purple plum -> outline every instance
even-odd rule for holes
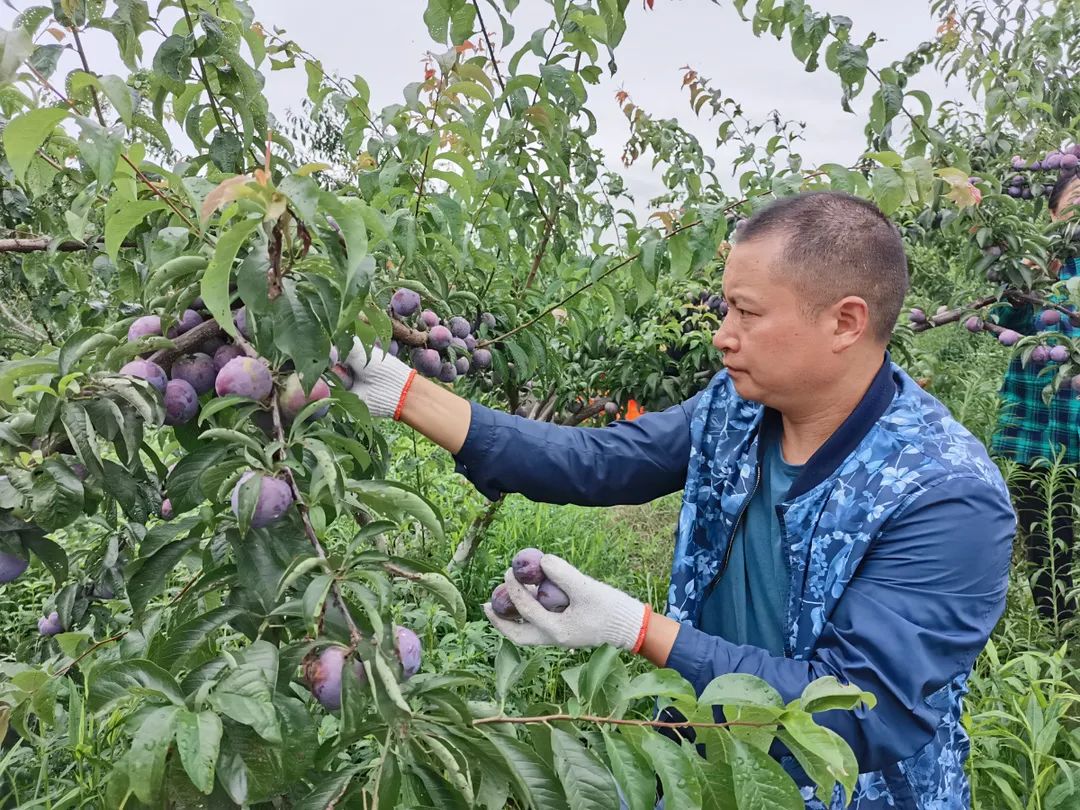
[[[466,357],[458,357],[454,364],[458,376],[464,376],[470,372],[470,360]]]
[[[234,324],[238,332],[246,339],[250,340],[251,336],[248,326],[246,314],[246,306],[242,306],[234,312],[233,318]]]
[[[331,371],[340,379],[342,386],[348,389],[352,388],[355,382],[352,373],[348,367],[341,363],[337,363],[332,366]]]
[[[471,331],[471,326],[468,320],[459,316],[450,317],[449,326],[451,332],[454,337],[464,339]]]
[[[0,552],[0,584],[8,583],[13,581],[21,575],[27,568],[29,563],[26,558],[5,552]]]
[[[477,340],[474,336],[470,334],[464,338],[464,342],[466,350],[471,352],[476,349],[477,344]]]
[[[1060,168],[1067,171],[1075,169],[1080,163],[1080,159],[1076,154],[1069,153],[1062,156],[1060,160]]]
[[[262,360],[245,356],[229,360],[218,373],[215,382],[216,393],[220,396],[237,395],[260,401],[264,399],[270,394],[273,387],[273,381],[268,367]]]
[[[394,625],[395,648],[397,656],[403,668],[403,678],[406,680],[412,677],[420,669],[422,654],[422,644],[415,632],[404,626]]]
[[[304,661],[304,677],[313,695],[323,707],[332,712],[338,711],[341,706],[342,680],[348,649],[342,645],[335,644],[327,647],[317,654],[309,654]],[[351,659],[350,663],[360,680],[366,683],[366,674],[360,659]]]
[[[909,311],[908,318],[913,323],[918,324],[926,322],[927,318],[925,312],[921,309],[917,308],[913,308]]]
[[[493,612],[499,617],[510,620],[517,620],[521,618],[520,614],[510,598],[508,589],[505,583],[501,583],[493,590],[490,600]]]
[[[1014,198],[1019,198],[1023,197],[1023,190],[1019,187],[1014,186],[1010,186],[1006,191],[1007,195]]]
[[[183,356],[174,362],[171,371],[171,375],[174,380],[183,380],[189,383],[199,395],[209,392],[213,389],[218,370],[212,357],[202,352]]]
[[[529,547],[518,552],[510,563],[515,579],[522,584],[539,585],[545,578],[540,562],[543,555],[542,551],[533,547]]]
[[[482,370],[490,368],[492,361],[492,356],[490,351],[484,348],[478,348],[473,352],[472,359],[472,363],[475,368]]]
[[[1018,332],[1008,329],[1004,329],[998,335],[998,340],[1002,345],[1009,346],[1015,345],[1022,337]]]
[[[192,385],[183,379],[174,379],[167,382],[164,396],[165,416],[165,425],[175,426],[185,424],[193,418],[199,410],[198,394]]]
[[[1039,316],[1039,323],[1041,327],[1045,327],[1055,325],[1059,323],[1061,319],[1061,314],[1058,310],[1048,309],[1041,312]]]
[[[1071,386],[1074,392],[1080,394],[1080,374],[1071,378]]]
[[[483,312],[480,317],[481,324],[493,330],[496,326],[496,320],[493,314],[489,312]]]
[[[441,369],[442,361],[437,351],[430,349],[414,349],[411,354],[412,366],[421,374],[428,377],[434,377],[438,375]]]
[[[162,501],[159,514],[162,519],[167,521],[172,519],[174,515],[172,504],[170,499],[167,498]]]
[[[457,377],[457,370],[454,364],[448,361],[444,361],[441,365],[438,375],[438,379],[445,383],[453,383]]]
[[[1041,365],[1046,363],[1049,358],[1049,348],[1040,345],[1033,349],[1029,359],[1033,363]]]
[[[175,338],[189,331],[202,323],[202,318],[199,313],[191,309],[187,309],[182,314],[176,323],[167,330],[167,337],[171,338]]]
[[[305,395],[299,374],[293,373],[287,379],[285,385],[278,393],[278,401],[282,416],[288,422],[293,421],[299,413],[307,404],[330,397],[330,391],[326,382],[321,379],[317,380],[310,393]],[[312,418],[321,418],[329,409],[329,404],[314,413]]]
[[[120,373],[145,380],[160,391],[164,393],[168,380],[163,369],[157,364],[151,361],[141,359],[137,359],[129,362],[120,369]]]
[[[460,353],[464,353],[469,351],[466,341],[464,339],[457,337],[453,337],[450,346],[458,352]]]
[[[129,328],[127,337],[129,342],[135,341],[147,336],[160,336],[162,333],[160,316],[154,315],[147,315],[138,318],[133,322]]]
[[[429,309],[421,311],[419,322],[422,328],[431,329],[439,324],[439,318],[437,314]]]
[[[207,339],[198,347],[198,351],[213,358],[217,350],[226,345],[225,339],[220,336],[216,336]]]
[[[970,316],[964,323],[965,328],[972,333],[977,333],[983,330],[984,325],[984,321],[980,318],[976,316]]]
[[[1061,153],[1054,151],[1048,154],[1043,161],[1044,168],[1050,170],[1058,170],[1061,166]]]
[[[257,502],[251,521],[252,528],[261,528],[280,520],[286,513],[293,503],[293,495],[289,484],[284,480],[267,475],[258,474],[260,486]],[[239,516],[240,509],[239,502],[241,486],[257,474],[249,470],[242,475],[232,492],[231,503],[234,515]]]
[[[405,317],[413,314],[420,307],[421,299],[419,294],[412,290],[405,288],[400,288],[392,295],[391,302],[391,307],[394,313],[400,317]]]
[[[1069,358],[1069,350],[1066,346],[1060,345],[1054,345],[1049,352],[1049,359],[1055,362],[1066,362]]]
[[[1015,155],[1011,159],[1011,165],[1014,170],[1023,170],[1026,166],[1026,162],[1021,156]]]
[[[564,611],[569,604],[569,600],[565,592],[549,580],[545,579],[539,585],[537,590],[536,597],[543,607],[550,612],[560,613]]]
[[[453,336],[449,329],[441,325],[437,325],[431,328],[428,338],[428,344],[432,349],[441,350],[447,348],[450,344]]]
[[[239,346],[232,344],[226,344],[217,349],[213,356],[214,369],[218,372],[231,360],[238,357],[244,356],[244,352]]]
[[[391,340],[390,343],[389,348],[387,353],[395,357],[400,357],[401,347],[397,340]]]
[[[41,636],[52,637],[64,631],[64,629],[57,611],[52,611],[48,617],[40,617],[38,620],[38,629]]]

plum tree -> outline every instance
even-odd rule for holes
[[[202,352],[183,356],[174,361],[171,370],[171,377],[175,380],[183,380],[189,383],[199,396],[213,390],[218,369],[216,368],[214,358]]]
[[[499,617],[510,620],[520,620],[521,616],[516,607],[510,598],[508,589],[505,583],[500,583],[492,592],[490,600],[493,612]]]
[[[38,619],[37,627],[40,634],[47,637],[55,636],[64,631],[64,628],[59,616],[58,612],[54,610],[47,617],[43,616]]]
[[[131,325],[128,330],[127,337],[128,341],[135,341],[147,336],[160,336],[162,333],[161,320],[159,316],[155,315],[148,315],[137,318]]]
[[[422,658],[422,644],[415,632],[404,626],[394,625],[394,636],[395,650],[403,671],[403,678],[407,680],[419,671]]]
[[[167,382],[164,395],[165,425],[175,426],[185,424],[195,417],[199,407],[198,394],[192,385],[183,379],[174,379]]]
[[[539,548],[529,547],[519,551],[512,560],[511,566],[515,579],[523,585],[538,585],[544,580],[545,576],[540,564],[543,553]]]
[[[217,374],[214,388],[219,396],[236,395],[260,401],[265,399],[271,392],[274,383],[269,369],[263,360],[245,356],[241,356],[228,361]]]
[[[407,288],[400,288],[391,296],[391,309],[398,317],[405,317],[413,314],[420,307],[421,299],[419,293]]]
[[[165,371],[157,364],[151,361],[142,359],[137,359],[129,362],[120,369],[120,374],[136,377],[147,381],[160,391],[164,393],[168,379]]]
[[[318,379],[309,394],[305,395],[300,376],[294,372],[287,379],[285,384],[278,393],[278,401],[282,416],[288,422],[292,422],[300,412],[307,404],[330,397],[330,391],[326,381]],[[311,418],[320,418],[326,414],[329,409],[329,404],[316,411]]]
[[[0,551],[0,585],[11,582],[18,578],[28,567],[29,561],[24,557],[2,551]]]
[[[569,606],[569,600],[566,593],[548,579],[544,579],[538,586],[536,595],[537,599],[546,610],[558,613],[562,612]]]
[[[249,470],[242,475],[232,491],[231,502],[233,514],[240,518],[240,496],[243,485],[253,478],[257,479],[259,489],[256,503],[251,518],[251,527],[262,528],[280,520],[290,508],[294,500],[292,490],[287,482],[279,478],[254,472]]]

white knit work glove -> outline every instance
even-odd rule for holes
[[[354,381],[350,390],[364,401],[373,416],[400,418],[400,411],[416,371],[395,357],[386,353],[378,346],[372,346],[370,361],[366,350],[360,339],[354,337],[353,348],[345,359],[344,364],[352,374]]]
[[[563,612],[549,612],[538,600],[531,590],[517,581],[511,568],[506,571],[505,581],[509,597],[522,617],[522,621],[501,618],[494,613],[489,601],[483,605],[485,613],[493,625],[512,642],[520,646],[553,645],[566,648],[587,648],[608,644],[635,653],[640,649],[651,614],[651,607],[621,591],[587,576],[558,556],[544,553],[539,563],[545,577],[565,593],[569,603]]]

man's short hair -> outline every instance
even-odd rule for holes
[[[1073,181],[1080,178],[1080,168],[1075,168],[1061,171],[1049,196],[1048,203],[1050,209],[1056,214],[1061,214],[1060,209],[1066,190],[1072,185]]]
[[[782,266],[773,269],[777,276],[791,282],[804,301],[808,316],[815,317],[827,307],[846,296],[861,296],[868,305],[871,334],[878,340],[888,343],[902,307],[909,283],[907,260],[898,228],[871,202],[843,192],[808,192],[775,200],[740,224],[735,235],[737,244],[775,235],[783,239]]]

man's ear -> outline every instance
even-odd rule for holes
[[[858,296],[847,296],[834,304],[832,308],[832,316],[835,322],[834,343],[834,350],[839,351],[847,348],[855,343],[870,331],[869,307],[864,299]]]

